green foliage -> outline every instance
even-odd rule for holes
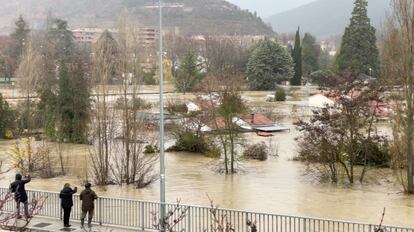
[[[292,56],[294,64],[294,75],[290,82],[292,86],[299,86],[301,85],[302,77],[302,49],[300,37],[300,30],[299,27],[296,33],[294,49],[292,51]]]
[[[378,59],[379,53],[376,44],[375,28],[370,24],[370,20],[367,15],[367,0],[355,0],[354,8],[350,22],[350,25],[345,29],[340,50],[336,60],[336,65],[339,71],[343,71],[348,70],[357,73],[363,73],[369,75],[378,76],[380,71],[379,58]]]
[[[309,77],[311,83],[314,84],[315,84],[321,87],[325,87],[328,86],[329,78],[333,76],[333,74],[331,71],[327,70],[317,70],[319,71],[312,72]]]
[[[316,43],[316,39],[309,33],[305,33],[302,43],[302,62],[303,72],[305,76],[309,76],[313,71],[319,70],[319,59],[321,50],[319,45]]]
[[[144,152],[142,153],[147,154],[152,154],[159,153],[160,151],[158,147],[156,146],[158,145],[146,145],[144,148]]]
[[[156,79],[155,81],[154,77],[156,74],[155,75],[155,70],[151,69],[150,71],[143,71],[142,76],[142,80],[145,85],[155,85],[156,83]]]
[[[266,40],[261,41],[253,51],[249,59],[247,66],[247,71],[248,82],[252,90],[271,90],[276,88],[277,84],[283,81],[290,80],[293,75],[293,63],[292,58],[287,51],[287,50],[277,43],[268,39],[264,39]]]
[[[199,67],[197,65],[197,60],[195,55],[192,51],[188,51],[188,52],[184,57],[179,67],[177,74],[174,78],[174,82],[176,89],[180,92],[185,93],[191,91],[192,91],[195,86],[201,79],[201,75],[199,71]]]
[[[74,65],[70,71],[67,66],[63,61],[59,67],[59,84],[58,82],[59,89],[57,97],[57,105],[56,118],[58,118],[57,125],[59,138],[74,143],[85,143],[87,139],[87,127],[90,115],[89,111],[90,109],[89,89],[87,81],[84,75],[83,69],[80,63]]]
[[[286,101],[286,93],[284,89],[282,88],[278,88],[275,93],[275,101]]]
[[[3,99],[2,95],[0,93],[0,138],[9,138],[8,133],[14,129],[15,121],[14,122],[15,115],[14,111],[9,107],[8,103],[4,100]]]
[[[201,133],[197,133],[190,130],[182,129],[178,129],[173,133],[176,140],[175,144],[171,147],[167,149],[167,151],[182,152],[200,153],[204,154],[211,151],[210,143],[207,140]]]
[[[67,62],[71,60],[74,56],[75,47],[73,34],[72,33],[68,28],[68,23],[65,21],[61,19],[54,19],[52,24],[48,32],[48,37],[51,42],[56,50],[58,54],[59,60],[63,60]]]

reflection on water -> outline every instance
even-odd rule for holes
[[[166,172],[167,200],[173,202],[178,198],[184,203],[204,205],[209,205],[208,195],[221,207],[242,209],[256,211],[349,220],[364,221],[374,223],[379,223],[383,207],[387,208],[385,223],[414,227],[414,197],[402,194],[398,185],[385,181],[363,185],[357,184],[351,188],[326,184],[319,184],[304,174],[305,166],[301,163],[290,161],[295,153],[296,145],[294,139],[298,134],[291,122],[287,121],[292,131],[277,134],[274,138],[277,143],[279,157],[270,159],[264,162],[252,161],[243,163],[243,167],[246,172],[232,176],[228,176],[215,173],[209,165],[212,160],[199,155],[180,153],[166,153]],[[73,183],[79,186],[86,173],[86,161],[88,146],[82,145],[63,145],[68,156],[68,176],[46,180],[34,179],[27,188],[52,191],[59,191],[65,182]],[[98,194],[107,196],[131,198],[147,200],[157,200],[159,196],[159,182],[156,182],[146,189],[136,189],[131,186],[110,186],[103,188],[97,188]],[[304,102],[288,103],[286,107],[279,108],[277,103],[262,103],[266,93],[253,93],[245,98],[251,102],[256,102],[270,108],[273,112],[278,111],[290,112],[293,105],[300,105]],[[12,143],[11,141],[0,141],[0,157],[4,158]],[[0,186],[7,187],[13,178],[13,173],[4,174],[0,182]],[[247,141],[267,141],[267,139],[251,135]],[[376,176],[381,172],[371,171],[369,175]]]

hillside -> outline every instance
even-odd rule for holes
[[[29,21],[32,27],[39,28],[43,25],[48,14],[67,20],[72,28],[93,26],[104,27],[114,27],[123,12],[128,12],[130,16],[144,26],[156,26],[158,22],[158,8],[148,8],[145,6],[152,6],[158,2],[154,0],[12,0],[0,0],[0,33],[7,33],[11,31],[13,27],[13,21],[21,14]],[[168,8],[164,9],[164,20],[165,28],[172,31],[178,31],[185,34],[198,34],[202,33],[221,34],[269,34],[273,33],[271,28],[265,24],[262,20],[251,13],[223,0],[164,0],[165,3],[171,2],[185,5],[184,8]]]
[[[280,33],[294,32],[299,25],[302,32],[310,32],[319,37],[326,37],[343,33],[345,28],[349,24],[349,20],[353,7],[353,0],[316,0],[316,1],[300,7],[269,17],[265,21],[271,24],[275,32]],[[368,0],[368,13],[372,23],[375,27],[380,28],[387,9],[389,8],[390,0]]]

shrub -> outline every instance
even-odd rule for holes
[[[210,156],[217,156],[217,149],[209,143],[207,139],[201,133],[197,133],[187,129],[178,129],[173,133],[176,140],[175,144],[167,149],[167,151],[179,152],[183,152],[200,153]]]
[[[253,159],[263,161],[267,160],[267,159],[269,155],[269,149],[267,145],[263,142],[255,144],[254,144],[247,147],[247,148],[243,153],[243,157],[249,159]]]
[[[284,89],[282,88],[278,88],[275,93],[275,101],[285,101],[286,99],[286,93]]]
[[[157,145],[146,145],[144,148],[144,154],[152,154],[160,152],[159,147],[158,149]]]
[[[155,75],[155,71],[156,70],[152,69],[149,71],[144,71],[142,76],[143,80],[143,83],[146,85],[155,85],[156,83],[156,81],[154,77]]]

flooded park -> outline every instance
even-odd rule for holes
[[[309,174],[305,164],[292,160],[296,155],[297,146],[295,139],[299,134],[293,123],[300,117],[306,117],[308,112],[306,105],[308,92],[303,91],[292,96],[285,103],[265,102],[266,92],[247,92],[242,95],[250,107],[272,113],[273,117],[277,122],[289,127],[289,131],[274,133],[273,137],[268,138],[260,137],[253,133],[242,134],[247,143],[263,142],[272,143],[277,155],[265,161],[240,161],[239,168],[243,171],[233,175],[226,175],[218,173],[213,168],[217,160],[199,154],[166,152],[166,190],[168,202],[174,202],[179,198],[183,203],[199,205],[209,205],[209,198],[221,207],[282,214],[380,223],[383,207],[387,208],[384,223],[414,227],[414,198],[403,193],[401,188],[390,169],[369,169],[365,183],[361,184],[357,183],[351,186],[322,183],[315,177]],[[68,182],[79,187],[88,174],[88,155],[90,147],[86,145],[63,144],[63,152],[67,160],[68,174],[59,178],[44,179],[36,178],[28,185],[29,189],[59,192],[64,183]],[[159,200],[159,182],[157,181],[142,189],[137,189],[133,186],[125,186],[111,185],[104,187],[95,187],[99,195],[104,196],[145,200]],[[15,141],[12,140],[0,140],[0,158],[4,160],[3,169],[7,168],[7,154]],[[14,170],[1,175],[0,186],[6,188],[13,179]],[[185,95],[171,94],[170,97],[174,97],[181,101],[195,97],[190,94]],[[157,94],[149,94],[144,97],[149,101],[156,104]],[[173,143],[172,137],[168,134],[167,141],[167,147]],[[387,132],[387,124],[383,123],[378,127]]]

